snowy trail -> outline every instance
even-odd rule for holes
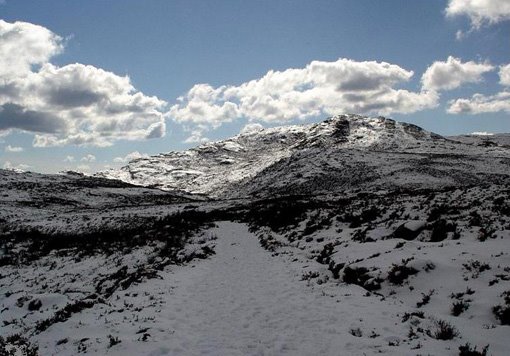
[[[335,298],[324,297],[306,287],[305,283],[297,283],[288,266],[278,258],[263,250],[255,236],[247,231],[247,226],[223,221],[216,231],[218,238],[215,256],[198,264],[193,268],[178,271],[171,282],[178,286],[168,298],[167,304],[160,317],[166,319],[175,332],[169,335],[167,346],[152,354],[191,355],[338,355],[345,346],[345,335],[349,325],[342,325],[342,316],[345,312]]]

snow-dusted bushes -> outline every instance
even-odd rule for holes
[[[346,266],[343,271],[343,281],[348,284],[353,284],[361,286],[369,291],[373,291],[378,290],[381,288],[382,279],[378,277],[373,277],[368,269],[364,267],[356,267]]]
[[[119,221],[118,226],[101,226],[88,231],[68,232],[48,232],[33,228],[20,228],[3,234],[1,241],[5,252],[0,261],[0,265],[25,264],[29,263],[53,252],[59,255],[74,255],[78,258],[99,254],[109,255],[117,251],[122,251],[126,252],[133,248],[157,243],[162,244],[159,248],[159,254],[174,260],[177,252],[183,248],[188,238],[202,228],[211,226],[210,217],[205,213],[193,210],[184,210],[184,211],[158,218],[153,217],[128,221]]]
[[[298,198],[288,197],[268,200],[262,200],[251,204],[244,216],[244,220],[248,221],[252,228],[252,231],[256,231],[261,227],[268,227],[275,232],[283,232],[291,227],[294,227],[304,219],[306,212],[312,208],[314,204],[308,201],[299,200]]]
[[[417,301],[416,307],[419,308],[420,308],[426,305],[430,302],[432,296],[435,292],[435,290],[431,289],[433,290],[430,290],[426,293],[422,293],[422,300],[418,302]]]
[[[418,270],[412,267],[407,266],[408,261],[403,260],[401,265],[393,264],[391,268],[388,273],[388,280],[391,284],[398,285],[402,285],[404,281],[408,279],[409,277],[418,273]]]
[[[510,291],[506,291],[501,295],[503,298],[504,304],[493,307],[493,312],[496,317],[501,323],[503,325],[510,325]]]
[[[37,356],[39,355],[38,351],[39,347],[31,342],[26,338],[20,334],[14,334],[4,338],[0,335],[0,356],[16,356],[20,355],[27,356]]]
[[[74,314],[78,313],[85,309],[92,308],[97,302],[101,302],[101,300],[97,298],[98,297],[94,295],[89,297],[67,304],[64,308],[57,310],[54,315],[49,318],[39,321],[34,329],[38,332],[42,332],[49,328],[52,325],[59,322],[63,322],[70,318]]]
[[[459,356],[487,356],[489,347],[489,345],[487,345],[480,351],[479,352],[476,346],[472,347],[469,343],[467,343],[464,345],[459,346]]]
[[[451,314],[454,316],[458,316],[464,312],[469,309],[469,303],[465,301],[457,301],[453,303],[451,309]]]
[[[459,336],[458,330],[451,324],[444,320],[436,320],[433,329],[427,330],[427,334],[432,337],[438,340],[450,340],[455,338]]]

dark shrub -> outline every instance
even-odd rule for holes
[[[91,308],[95,305],[95,301],[91,299],[82,299],[68,304],[63,308],[59,310],[50,318],[39,321],[36,326],[36,330],[39,332],[42,332],[46,330],[52,325],[59,322],[63,322],[69,319],[72,315],[80,312],[85,309]]]
[[[408,279],[410,277],[409,276],[417,274],[419,272],[415,268],[406,266],[405,264],[399,265],[397,265],[393,264],[389,272],[388,273],[388,280],[391,284],[398,285],[402,285],[404,281]]]
[[[402,318],[402,322],[407,322],[410,318],[414,316],[415,317],[422,319],[424,318],[424,313],[420,311],[421,312],[417,312],[405,313]]]
[[[463,264],[463,268],[467,271],[472,272],[472,278],[478,278],[479,274],[485,271],[490,270],[491,270],[491,266],[487,263],[481,263],[480,261],[476,260],[471,260],[466,263]]]
[[[503,325],[510,325],[510,291],[506,291],[501,295],[504,299],[504,301],[505,305],[500,305],[493,307],[493,312],[496,317],[501,323]]]
[[[430,239],[430,242],[439,242],[445,240],[448,236],[448,232],[455,232],[456,228],[455,224],[451,223],[449,223],[445,220],[444,219],[440,219],[435,221],[432,225],[432,231]]]
[[[252,204],[246,213],[245,218],[253,228],[262,226],[266,226],[277,232],[282,232],[289,227],[297,226],[297,224],[305,219],[307,211],[311,208],[310,203],[301,201],[296,198],[288,197],[290,198],[268,200],[260,201]]]
[[[319,255],[316,259],[318,263],[325,264],[329,264],[331,261],[331,256],[334,252],[334,246],[332,243],[328,243],[323,246],[323,248]]]
[[[368,274],[368,269],[364,267],[355,267],[353,268],[349,266],[348,266],[344,268],[343,281],[348,284],[350,284],[363,285],[370,277]]]
[[[451,340],[458,336],[459,336],[459,334],[456,328],[447,322],[443,320],[439,320],[435,322],[435,330],[432,331],[430,330],[427,331],[427,334],[432,337],[438,340]]]
[[[419,229],[413,230],[409,229],[405,226],[406,224],[405,223],[401,225],[393,232],[392,237],[398,239],[403,239],[409,241],[416,239],[416,237],[420,234],[423,229]]]
[[[472,346],[468,343],[464,345],[459,346],[459,356],[487,356],[489,345],[487,345],[480,351],[478,351],[476,346],[474,347],[470,347]]]
[[[343,280],[345,283],[358,285],[368,290],[368,291],[372,291],[377,290],[381,288],[382,279],[373,277],[368,274],[369,270],[364,267],[356,267],[352,268],[348,266],[344,268]]]
[[[40,299],[33,299],[29,302],[28,306],[28,310],[31,311],[35,311],[40,309],[42,305],[42,303]]]
[[[442,215],[447,213],[448,212],[448,208],[444,205],[439,205],[441,206],[435,206],[431,208],[428,219],[426,219],[430,222],[436,220],[442,216]]]
[[[470,214],[470,220],[469,222],[471,226],[482,226],[483,223],[482,218],[478,212],[476,211],[472,211]]]
[[[356,231],[355,232],[353,236],[351,240],[362,243],[370,242],[374,242],[375,240],[367,236],[368,229],[360,229]]]
[[[417,303],[417,308],[421,308],[422,306],[427,305],[430,301],[431,297],[434,293],[435,292],[432,288],[427,294],[423,293],[422,294],[422,300],[418,302]]]
[[[361,329],[359,328],[353,328],[349,330],[349,333],[354,336],[357,337],[362,337],[363,335],[363,333]]]
[[[495,235],[494,234],[495,230],[489,228],[489,229],[483,227],[481,228],[480,229],[477,238],[479,241],[483,242],[487,240],[489,238],[494,238]]]
[[[464,301],[456,301],[458,302],[454,302],[451,309],[451,314],[454,316],[458,316],[468,309],[469,307],[469,303]]]
[[[340,273],[341,269],[345,266],[345,263],[336,263],[333,261],[332,260],[329,264],[328,268],[332,273],[334,278],[337,279],[340,277]]]
[[[109,343],[108,349],[109,348],[110,348],[122,342],[120,340],[118,337],[111,336],[113,335],[108,335]]]
[[[361,214],[361,221],[365,223],[366,222],[370,222],[378,218],[380,214],[380,210],[375,206],[371,206],[370,208],[366,209],[363,210]]]

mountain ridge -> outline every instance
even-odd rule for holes
[[[242,133],[222,141],[206,143],[186,151],[162,153],[154,156],[135,159],[122,168],[99,172],[95,176],[125,181],[132,184],[154,187],[165,190],[178,190],[193,194],[202,194],[215,198],[234,198],[268,194],[297,194],[327,190],[331,192],[361,187],[376,181],[381,188],[415,185],[425,187],[459,184],[463,180],[472,183],[483,178],[484,172],[506,174],[510,152],[507,147],[496,145],[488,146],[468,144],[427,131],[417,126],[382,117],[368,117],[357,115],[348,114],[335,116],[314,124],[285,126],[258,130]],[[483,162],[482,156],[489,161],[503,159],[506,163],[502,165]],[[323,181],[328,187],[317,187],[317,181]],[[467,178],[453,179],[447,176],[461,176],[466,174]],[[339,183],[335,189],[327,179]],[[449,165],[445,156],[450,156],[450,167],[446,169]],[[406,182],[410,176],[414,182]],[[402,165],[400,170],[391,169]],[[293,190],[286,189],[293,185]]]

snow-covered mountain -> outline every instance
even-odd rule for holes
[[[442,137],[411,124],[403,123],[381,117],[373,118],[354,115],[339,115],[316,124],[271,128],[240,134],[224,141],[208,143],[186,151],[165,153],[146,158],[136,159],[120,169],[100,172],[96,176],[117,179],[134,184],[157,187],[166,190],[179,190],[191,193],[199,193],[218,198],[276,194],[302,194],[343,192],[347,189],[368,187],[383,189],[399,187],[425,187],[450,186],[484,181],[490,176],[508,174],[510,151],[507,147],[496,145],[487,147],[467,144]]]

